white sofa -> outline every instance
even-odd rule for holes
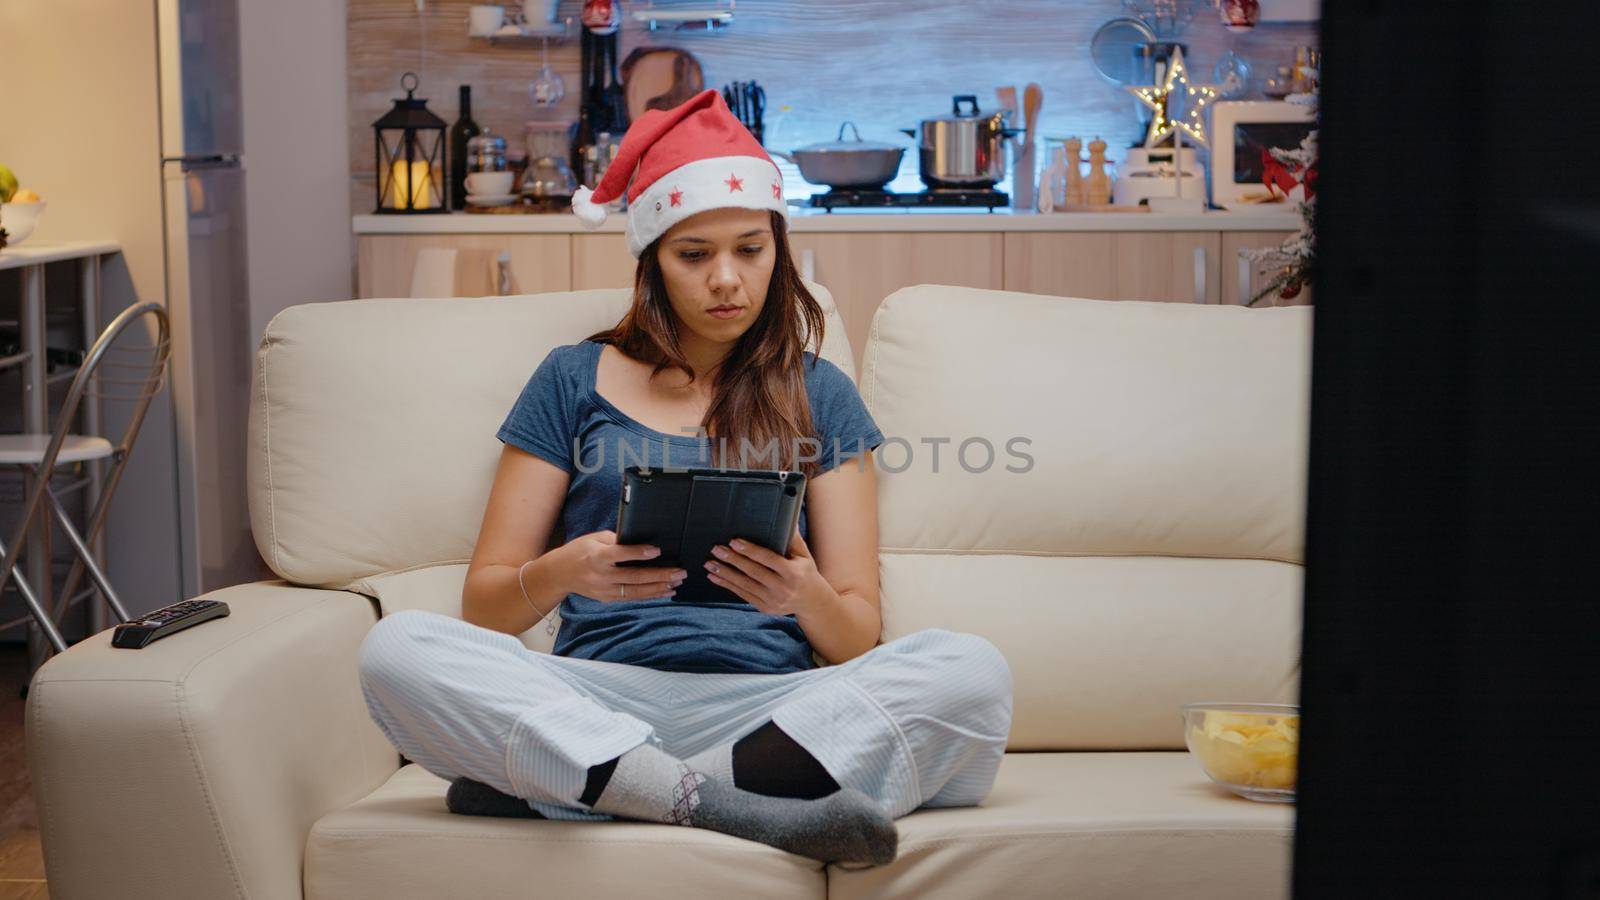
[[[459,593],[500,448],[493,431],[546,350],[615,322],[628,299],[617,289],[486,299],[368,300],[294,306],[272,320],[260,345],[250,419],[250,508],[258,549],[282,579],[216,591],[233,613],[135,651],[110,648],[108,631],[85,640],[42,666],[28,695],[26,731],[52,898],[74,898],[797,897],[1008,897],[1253,898],[1288,894],[1294,808],[1242,800],[1211,784],[1183,748],[1179,704],[1207,699],[1295,702],[1297,696],[1311,310],[1070,299],[922,285],[892,294],[876,313],[858,385],[890,443],[879,449],[883,639],[934,626],[982,634],[1004,651],[1015,675],[1014,730],[996,786],[980,807],[919,810],[901,819],[899,858],[883,867],[834,867],[711,831],[627,822],[579,823],[459,816],[445,811],[446,782],[401,758],[368,717],[357,681],[357,646],[379,615],[417,606],[459,615]],[[966,438],[987,438],[998,454],[990,470],[970,474],[953,457]],[[824,355],[855,376],[832,298],[818,288],[830,319]],[[1006,472],[1012,438],[1026,438],[1031,471]],[[539,626],[521,639],[545,651],[551,640]],[[944,438],[936,474],[925,438]]]

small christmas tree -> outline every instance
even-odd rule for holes
[[[1265,260],[1284,264],[1269,280],[1264,288],[1253,296],[1246,305],[1251,306],[1275,291],[1281,299],[1293,299],[1314,277],[1316,261],[1314,220],[1317,153],[1317,131],[1312,129],[1296,150],[1269,149],[1270,159],[1264,160],[1263,182],[1274,192],[1283,191],[1287,199],[1296,199],[1301,218],[1301,227],[1278,247],[1244,250],[1246,258],[1258,262]]]

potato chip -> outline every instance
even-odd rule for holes
[[[1299,716],[1274,714],[1205,710],[1191,732],[1190,745],[1208,772],[1217,780],[1242,786],[1293,789],[1296,783]]]

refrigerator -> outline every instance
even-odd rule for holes
[[[253,359],[245,210],[245,149],[240,71],[239,0],[157,0],[165,276],[175,351],[172,382],[181,595],[185,599],[225,586],[272,576],[259,557],[250,532],[245,489],[247,412]]]
[[[50,205],[34,238],[44,240],[115,240],[123,249],[102,262],[99,303],[101,328],[125,307],[151,299],[165,304],[171,321],[172,352],[168,383],[151,407],[112,503],[103,539],[108,575],[133,616],[229,585],[272,577],[251,538],[246,500],[246,427],[254,352],[248,279],[244,181],[247,164],[241,97],[239,0],[143,0],[105,5],[101,0],[53,0],[49,3],[0,4],[0,33],[28,36],[0,55],[0,80],[8,84],[8,119],[27,128],[0,126],[0,158],[42,191]],[[69,642],[116,624],[102,601],[65,614],[61,629]],[[101,414],[105,435],[114,441],[126,426],[125,410],[108,405]],[[42,664],[49,648],[36,627],[28,627],[30,673]],[[15,643],[23,629],[13,629],[0,639]],[[51,395],[52,422],[61,395]]]

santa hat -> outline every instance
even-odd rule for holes
[[[647,110],[627,129],[616,155],[595,188],[579,187],[572,199],[572,211],[590,230],[598,227],[606,217],[605,205],[627,192],[628,206],[626,230],[630,253],[638,259],[647,247],[678,221],[709,209],[732,207],[774,210],[788,217],[779,169],[748,129],[734,116],[719,91],[708,88],[672,110]]]

